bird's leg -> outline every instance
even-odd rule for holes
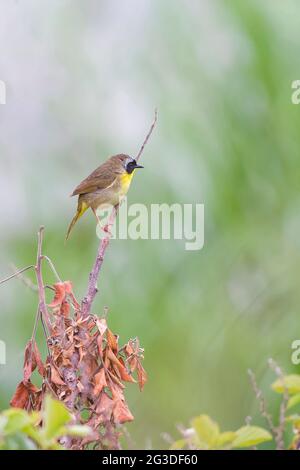
[[[92,210],[96,218],[100,228],[102,230],[105,232],[107,232],[106,227],[108,226],[106,225],[103,227],[102,225],[99,217],[96,210],[93,207]]]
[[[114,216],[116,215],[116,212],[119,206],[119,204],[118,204],[113,207],[113,208],[107,224],[103,227],[103,230],[111,236],[112,236],[110,229],[113,225]]]

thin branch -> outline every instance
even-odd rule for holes
[[[57,281],[61,283],[62,281],[53,263],[49,257],[45,255],[42,255],[42,259],[46,260],[48,263],[57,280]]]
[[[42,274],[41,268],[42,258],[43,260],[42,251],[42,247],[44,227],[40,227],[38,234],[38,242],[37,259],[35,268],[38,286],[39,298],[39,309],[49,331],[51,333],[52,328],[46,303],[45,296],[45,292]]]
[[[273,423],[273,422],[272,418],[267,409],[267,407],[265,399],[262,392],[258,387],[255,375],[252,370],[249,369],[248,372],[249,378],[250,376],[250,381],[256,397],[259,403],[261,416],[264,417],[274,437],[276,436],[276,429]]]
[[[153,122],[145,139],[136,157],[136,161],[138,161],[141,156],[148,141],[156,125],[158,114],[157,108],[156,108]]]
[[[284,450],[284,434],[286,421],[285,418],[287,409],[287,405],[289,397],[289,393],[285,384],[283,371],[277,363],[271,358],[270,358],[268,362],[269,365],[281,382],[283,389],[283,395],[282,400],[280,405],[278,426],[276,428],[276,438],[275,438],[277,446],[276,447],[277,450]]]
[[[38,324],[40,317],[40,310],[38,305],[37,311],[35,317],[33,329],[31,337],[31,339],[32,345],[35,340],[37,329]]]
[[[90,313],[92,304],[97,293],[98,292],[97,283],[99,275],[103,262],[106,250],[109,244],[112,235],[109,229],[107,233],[104,237],[100,242],[95,262],[91,272],[89,276],[89,280],[87,292],[82,302],[81,311],[82,317],[87,317]],[[143,152],[146,145],[156,125],[157,119],[157,109],[155,109],[155,116],[148,133],[144,141],[136,158],[136,161],[138,161]],[[108,223],[108,228],[114,225],[115,220],[119,209],[119,204],[113,208]]]
[[[35,267],[34,265],[30,265],[16,272],[10,276],[0,281],[0,285],[14,278],[19,276],[26,271],[32,268],[36,268]]]
[[[51,353],[49,348],[48,339],[50,335],[50,332],[48,331],[44,321],[42,315],[40,317],[43,330],[44,335],[46,342],[47,349],[48,353],[48,356],[51,357]]]
[[[18,273],[17,276],[18,279],[27,287],[31,290],[37,293],[38,289],[37,285],[32,282],[27,276],[21,273]],[[12,263],[11,262],[11,267],[13,272],[16,273],[18,272],[18,268]]]
[[[93,268],[89,276],[89,281],[87,293],[82,302],[81,311],[82,317],[86,317],[90,312],[91,307],[94,299],[98,291],[97,284],[98,277],[103,263],[105,253],[107,248],[109,244],[112,233],[108,230],[106,234],[99,244],[99,248]],[[113,209],[108,222],[108,227],[113,226],[118,210],[118,205],[112,208]]]
[[[41,318],[41,314],[39,306],[38,305],[35,317],[33,329],[30,341],[30,363],[32,363],[33,351],[37,330],[38,323],[40,318]],[[32,406],[33,408],[33,403]],[[31,397],[30,398],[31,400]]]

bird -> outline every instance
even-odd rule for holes
[[[136,160],[128,155],[124,154],[118,154],[109,158],[95,170],[75,188],[71,196],[78,196],[78,201],[77,210],[69,226],[66,236],[67,241],[73,228],[76,223],[86,211],[90,207],[102,229],[97,211],[102,208],[109,206],[117,206],[122,199],[127,194],[134,174],[136,169],[145,167],[138,164]],[[107,227],[104,227],[103,230],[108,231]]]

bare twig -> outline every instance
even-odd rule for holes
[[[50,265],[57,278],[59,279],[58,275],[51,261],[48,257],[42,255],[41,251],[42,247],[42,237],[44,228],[42,226],[38,233],[38,247],[37,260],[36,265],[30,265],[26,267],[19,270],[12,263],[12,268],[15,272],[10,276],[0,281],[0,284],[4,283],[15,277],[19,278],[25,285],[34,291],[38,291],[39,295],[39,302],[37,310],[35,317],[33,330],[31,338],[32,345],[35,339],[37,328],[38,323],[39,319],[41,319],[45,334],[46,338],[51,330],[51,325],[45,300],[44,290],[46,286],[43,285],[41,270],[41,263],[42,259],[46,259]],[[32,268],[36,269],[35,270],[38,283],[38,286],[25,276],[24,277],[23,273]],[[43,316],[40,316],[42,312]]]
[[[136,157],[136,161],[138,161],[141,156],[148,141],[156,125],[158,112],[157,113],[157,109],[155,109],[155,113],[153,122],[145,139]]]
[[[45,323],[41,315],[41,311],[40,310],[39,305],[38,305],[35,317],[33,329],[31,339],[32,346],[35,340],[39,320],[41,320],[43,331],[46,341],[48,355],[50,358],[50,351],[47,339],[48,339],[49,335],[49,331],[47,331]]]
[[[42,251],[42,247],[44,227],[40,227],[38,234],[38,242],[37,259],[35,269],[37,279],[39,296],[39,309],[41,313],[43,319],[50,333],[52,328],[47,307],[45,297],[45,292],[42,274],[41,268],[42,258],[43,260]]]
[[[277,446],[276,447],[277,450],[284,450],[284,437],[285,423],[286,425],[285,419],[287,407],[289,396],[287,388],[285,385],[283,372],[279,365],[271,358],[270,358],[268,362],[270,367],[275,373],[281,382],[283,389],[283,395],[282,400],[280,405],[278,426],[276,428],[276,436],[275,438]]]
[[[82,302],[81,310],[82,314],[82,317],[86,317],[90,313],[90,309],[93,301],[98,291],[97,284],[98,277],[103,263],[105,253],[112,235],[109,229],[106,234],[100,243],[96,259],[92,270],[89,276],[89,281],[87,293]],[[113,226],[117,213],[118,209],[118,205],[112,208],[113,209],[109,219],[108,226]]]
[[[61,283],[62,281],[53,263],[49,257],[45,255],[42,255],[42,259],[46,260],[48,263],[57,280],[57,281]]]
[[[0,285],[14,278],[19,276],[26,271],[30,269],[35,267],[34,265],[30,265],[26,267],[19,270],[10,276],[0,281]]]
[[[32,345],[35,340],[37,329],[38,324],[40,317],[40,312],[39,305],[36,312],[35,319],[32,334],[31,339]]]
[[[99,245],[97,256],[93,267],[91,272],[89,276],[89,280],[87,292],[82,302],[81,309],[81,313],[83,318],[87,316],[90,312],[93,301],[98,291],[97,284],[98,279],[99,275],[103,262],[105,253],[110,241],[112,235],[109,229]],[[143,152],[146,145],[155,127],[157,120],[157,111],[155,108],[155,115],[149,131],[144,141],[136,158],[136,161],[138,161]],[[118,212],[119,204],[113,208],[108,223],[108,227],[113,226]]]
[[[250,376],[250,381],[256,397],[259,403],[261,416],[262,415],[264,417],[274,437],[276,436],[276,429],[273,423],[273,422],[272,418],[267,409],[267,407],[265,399],[263,396],[262,392],[259,388],[257,384],[255,375],[252,370],[249,369],[248,372],[249,378]]]
[[[32,282],[27,276],[22,273],[19,273],[19,271],[17,267],[12,263],[11,264],[12,271],[16,274],[17,272],[17,278],[20,279],[23,284],[31,290],[37,293],[38,289],[37,285]],[[34,267],[33,265],[32,267]]]

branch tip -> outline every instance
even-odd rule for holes
[[[151,125],[148,133],[138,153],[136,157],[136,161],[138,161],[141,156],[148,141],[156,125],[158,117],[158,112],[157,108],[155,108],[154,113],[154,119]]]

